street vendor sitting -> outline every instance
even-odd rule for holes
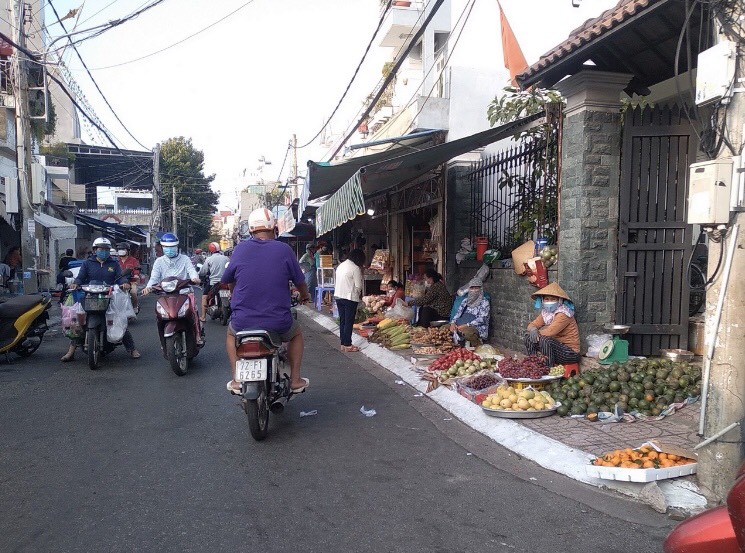
[[[417,325],[427,328],[430,327],[432,321],[447,320],[452,309],[453,303],[453,297],[448,290],[441,275],[432,268],[428,268],[425,272],[425,291],[423,295],[412,300],[410,304],[414,306],[420,306]]]
[[[541,313],[528,325],[525,337],[525,345],[528,354],[535,354],[539,352],[548,358],[548,364],[552,367],[559,364],[578,363],[580,359],[580,342],[578,325],[575,316],[574,306],[567,294],[557,283],[552,283],[531,295],[536,301],[536,307],[540,307]]]
[[[470,342],[471,346],[477,347],[487,340],[490,316],[490,301],[484,297],[482,279],[474,278],[468,283],[468,294],[460,305],[451,321],[450,329],[454,332],[458,332],[466,342]]]
[[[380,297],[383,301],[384,306],[388,307],[395,306],[396,300],[400,299],[405,302],[405,289],[404,285],[394,280],[390,280],[387,286],[388,290],[387,295]]]

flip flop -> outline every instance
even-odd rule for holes
[[[359,352],[360,350],[360,348],[356,346],[352,345],[353,346],[345,346],[345,347],[344,351],[349,352]]]
[[[308,388],[310,383],[309,379],[305,378],[300,378],[304,381],[305,385],[299,388],[293,388],[291,389],[291,393],[295,394],[299,394],[304,392]]]
[[[228,381],[226,387],[229,392],[234,395],[241,395],[240,391],[240,387],[236,389],[233,385],[234,381],[232,380]]]

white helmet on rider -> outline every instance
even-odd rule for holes
[[[269,209],[265,208],[260,208],[251,212],[248,218],[248,224],[249,232],[253,233],[260,231],[273,231],[276,227],[277,223],[275,217]]]
[[[92,249],[101,248],[107,249],[111,249],[112,247],[110,240],[104,237],[100,237],[96,239],[95,239],[92,245]]]

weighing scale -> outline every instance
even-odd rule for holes
[[[609,365],[615,362],[622,363],[626,362],[629,357],[629,342],[621,337],[630,330],[630,326],[626,325],[606,325],[603,329],[612,334],[613,338],[607,341],[602,345],[598,356],[600,365]]]

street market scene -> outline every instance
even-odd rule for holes
[[[3,405],[0,428],[0,551],[10,551],[372,551],[745,552],[745,331],[745,228],[745,103],[742,68],[745,4],[736,0],[282,0],[118,0],[10,0],[0,24],[0,224],[0,396]]]

